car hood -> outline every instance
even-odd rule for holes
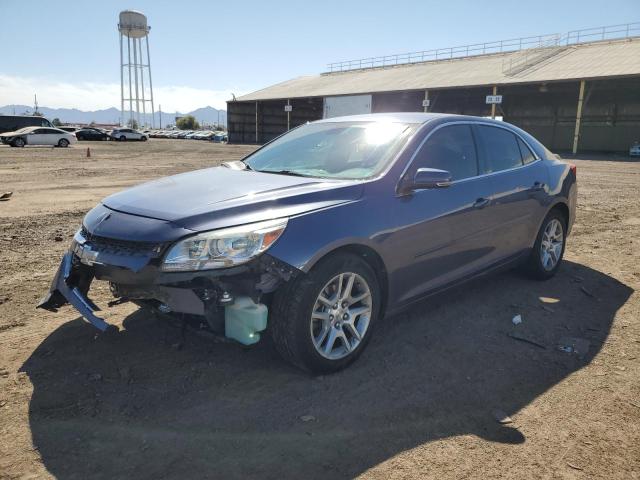
[[[0,134],[0,137],[7,137],[19,135],[22,134],[15,131],[11,131],[13,132],[7,132]]]
[[[167,221],[181,227],[196,231],[208,230],[258,221],[295,215],[359,199],[363,190],[362,182],[349,180],[332,180],[273,174],[222,167],[216,167],[167,177],[140,185],[105,198],[102,203],[110,209],[125,213]]]

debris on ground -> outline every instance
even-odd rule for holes
[[[503,411],[499,409],[494,409],[492,413],[496,421],[501,424],[508,424],[513,423],[513,420]]]
[[[558,343],[558,349],[566,353],[574,353],[580,356],[584,355],[588,352],[590,345],[590,341],[586,339],[582,338],[572,337],[562,337]]]
[[[522,324],[522,316],[519,314],[518,314],[513,317],[512,322],[515,325],[519,325],[521,322]]]
[[[508,335],[509,337],[538,347],[543,349],[547,349],[545,345],[535,340],[518,333],[509,333]]]
[[[59,235],[57,235],[54,237],[54,241],[59,242],[63,241],[63,237]]]
[[[581,471],[583,470],[583,468],[574,464],[567,462],[567,464],[570,468]]]
[[[14,192],[5,192],[1,194],[0,195],[0,201],[8,201],[11,197],[13,193]]]
[[[546,306],[547,305],[542,305],[542,309],[550,313],[555,313],[555,310],[550,307]]]
[[[99,373],[93,373],[88,376],[90,381],[101,381],[102,379],[102,375]]]
[[[304,423],[305,422],[315,421],[317,419],[313,416],[311,415],[304,415],[300,417],[300,421],[301,419]]]

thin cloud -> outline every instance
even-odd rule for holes
[[[75,108],[81,110],[88,111],[115,107],[120,109],[120,84],[103,84],[83,82],[73,83],[50,81],[44,78],[33,78],[10,76],[0,74],[0,105],[19,104],[32,105],[36,93],[39,105],[54,108]],[[205,106],[209,106],[226,109],[226,101],[232,97],[232,90],[217,90],[201,89],[184,86],[154,86],[154,100],[157,107],[161,103],[163,112],[187,112]],[[234,91],[237,97],[243,92]]]

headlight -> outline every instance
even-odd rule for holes
[[[281,235],[287,224],[287,219],[279,219],[197,234],[180,241],[171,248],[165,257],[162,267],[163,271],[192,271],[213,269],[229,267],[247,262],[269,248]]]

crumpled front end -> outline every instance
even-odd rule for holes
[[[84,318],[102,332],[118,329],[95,314],[101,310],[87,297],[93,280],[109,281],[115,300],[109,304],[129,301],[156,308],[162,312],[200,316],[211,329],[218,331],[225,329],[225,308],[233,305],[236,299],[251,300],[258,306],[266,294],[273,292],[283,282],[298,274],[297,269],[264,253],[246,264],[228,268],[186,272],[166,272],[161,269],[163,257],[171,246],[184,233],[166,222],[123,214],[100,206],[86,216],[85,223],[91,223],[77,232],[68,251],[64,255],[49,291],[37,306],[53,312],[69,302]],[[133,222],[137,231],[147,222],[147,227],[156,230],[157,236],[141,233],[135,237],[145,241],[133,241],[110,238],[106,234],[126,230],[126,222]],[[113,229],[104,225],[114,218]],[[158,237],[162,241],[151,241]],[[159,223],[165,223],[164,229]]]

